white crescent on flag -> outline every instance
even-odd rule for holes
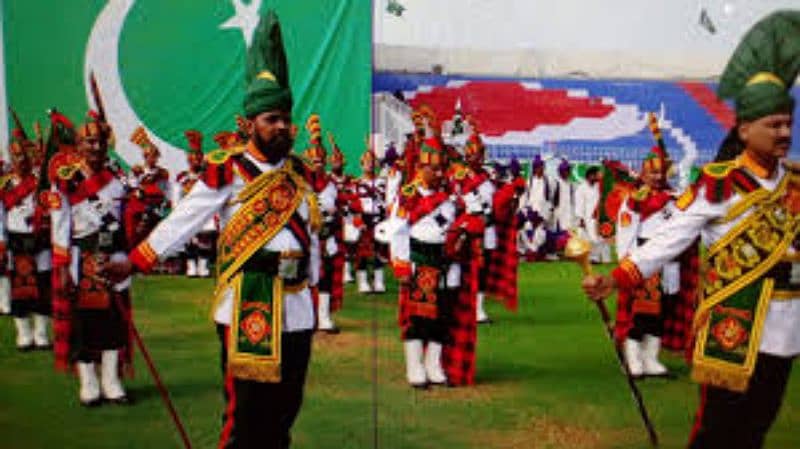
[[[160,164],[174,174],[187,168],[185,152],[162,139],[144,124],[132,107],[124,89],[119,70],[119,48],[120,36],[127,16],[136,0],[109,0],[98,16],[91,31],[85,55],[84,82],[88,105],[95,105],[88,80],[90,73],[94,72],[104,105],[107,118],[113,129],[115,136],[115,150],[130,166],[142,162],[141,149],[129,141],[129,137],[139,125],[144,126],[153,143],[161,150]]]

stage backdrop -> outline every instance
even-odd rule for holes
[[[82,121],[89,107],[94,107],[87,86],[88,73],[94,71],[116,136],[116,152],[127,165],[141,162],[140,149],[129,142],[130,132],[143,123],[162,152],[162,163],[174,172],[185,167],[183,130],[196,128],[205,134],[204,151],[216,148],[211,136],[221,130],[235,130],[234,116],[242,110],[246,47],[264,8],[275,7],[282,23],[295,102],[293,119],[302,129],[296,146],[299,151],[306,147],[305,120],[312,111],[320,114],[324,132],[332,131],[347,156],[348,168],[355,170],[369,130],[369,103],[371,60],[371,12],[369,0],[194,0],[190,1],[122,0],[66,2],[62,0],[4,0],[1,5],[4,52],[0,52],[0,63],[4,62],[5,86],[8,104],[15,109],[31,134],[33,121],[47,122],[46,110],[54,106],[77,122]],[[1,92],[0,138],[6,135],[8,119]]]
[[[702,82],[507,78],[448,75],[418,75],[377,71],[373,79],[373,100],[376,105],[376,131],[382,133],[386,141],[401,141],[404,132],[410,131],[409,109],[428,105],[447,129],[459,109],[462,117],[471,116],[475,118],[492,158],[500,159],[517,158],[525,161],[537,154],[550,158],[549,166],[554,171],[560,157],[579,162],[596,162],[602,159],[616,159],[635,169],[639,168],[642,160],[655,143],[647,124],[647,112],[657,113],[667,148],[685,179],[689,177],[692,167],[713,160],[720,143],[736,120],[731,105],[716,98],[714,84]],[[800,157],[796,141],[789,156],[795,159]],[[800,120],[794,126],[794,134],[800,133]],[[792,91],[797,98],[800,88],[796,87]]]

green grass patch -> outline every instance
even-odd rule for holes
[[[348,284],[344,310],[335,317],[344,333],[335,336],[319,335],[315,340],[304,406],[294,428],[294,449],[372,449],[377,425],[377,447],[389,449],[582,448],[634,449],[648,447],[647,438],[594,306],[585,300],[579,289],[580,275],[576,265],[558,262],[522,265],[520,280],[520,311],[514,315],[490,300],[486,307],[496,323],[479,329],[477,386],[468,388],[415,391],[405,384],[402,348],[396,323],[396,291],[393,283],[385,295],[360,295]],[[137,377],[126,383],[137,403],[129,407],[106,406],[88,410],[78,406],[76,378],[54,373],[50,353],[18,353],[14,348],[14,327],[10,317],[0,319],[0,447],[11,449],[88,449],[177,448],[182,446],[141,358],[136,356]],[[163,276],[138,278],[134,288],[135,320],[179,411],[196,448],[216,448],[223,404],[216,334],[209,316],[212,281]],[[697,400],[697,386],[688,381],[688,370],[679,356],[666,355],[662,357],[679,378],[675,380],[646,380],[639,384],[665,449],[685,447]],[[795,430],[800,424],[800,377],[792,378],[779,416],[768,438],[767,449],[800,447],[800,437]],[[377,371],[377,389],[372,381]]]

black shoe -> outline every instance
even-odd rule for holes
[[[342,331],[337,327],[332,327],[334,328],[326,329],[320,329],[320,331],[324,332],[324,333],[332,335],[338,334]]]
[[[477,324],[491,324],[494,322],[491,318],[487,318],[482,320],[477,321]]]
[[[49,343],[45,345],[35,345],[34,348],[35,350],[40,351],[48,351],[52,350],[53,346],[53,345]]]
[[[30,345],[22,346],[17,346],[17,350],[20,352],[29,352],[33,350],[35,346],[32,344],[28,344]]]
[[[80,404],[82,407],[91,408],[97,407],[101,405],[102,404],[102,400],[99,396],[98,398],[91,400],[88,401],[80,400]]]
[[[429,385],[427,382],[425,383],[417,384],[411,383],[410,386],[415,389],[423,390],[427,390]]]
[[[105,400],[106,403],[114,405],[131,405],[132,401],[130,397],[126,394],[118,398],[111,399],[107,398]]]

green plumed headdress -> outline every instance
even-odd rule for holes
[[[289,83],[289,70],[283,43],[279,21],[274,11],[270,10],[263,15],[255,32],[252,44],[248,50],[246,77],[247,88],[243,104],[244,110],[247,117],[252,117],[260,113],[273,110],[292,111],[292,96]]]
[[[789,91],[793,84],[800,70],[800,10],[782,10],[773,13],[757,22],[745,35],[733,53],[721,77],[718,92],[721,98],[735,100],[737,119],[749,121],[779,112],[792,111],[794,107],[794,100]]]

